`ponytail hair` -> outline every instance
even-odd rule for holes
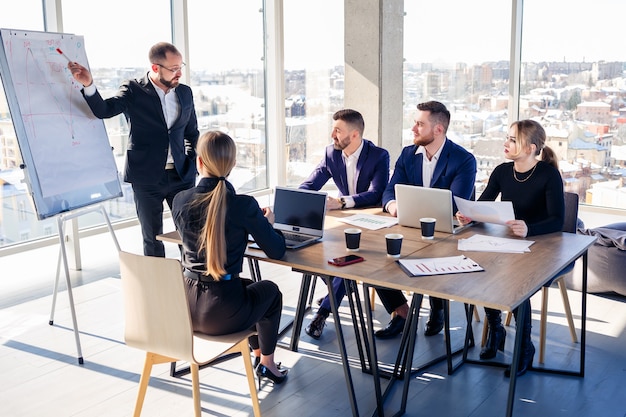
[[[559,167],[557,157],[554,151],[548,146],[544,146],[542,150],[540,151],[541,153],[541,160],[551,165],[557,169],[558,171]]]
[[[234,167],[236,159],[236,146],[231,137],[221,131],[210,131],[205,133],[199,138],[197,146],[197,154],[207,171],[209,177],[214,177],[218,180],[215,188],[197,199],[195,203],[202,206],[206,206],[205,213],[205,222],[201,232],[198,237],[198,250],[200,254],[204,251],[206,262],[206,275],[210,275],[215,280],[219,280],[226,272],[224,265],[227,259],[225,224],[227,205],[227,187],[225,179]]]

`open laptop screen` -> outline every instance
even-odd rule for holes
[[[275,221],[274,227],[280,230],[299,232],[312,235],[321,236],[323,232],[326,202],[326,193],[299,189],[280,187],[276,187],[275,191],[274,206]]]

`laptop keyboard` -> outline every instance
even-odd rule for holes
[[[300,235],[302,234],[297,234],[290,232],[286,232],[284,231],[282,232],[286,240],[288,240],[298,242],[302,242],[307,240],[311,238],[310,236]]]

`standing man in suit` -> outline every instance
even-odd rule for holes
[[[452,190],[453,195],[469,200],[473,195],[476,171],[476,161],[473,155],[462,147],[447,139],[446,134],[450,121],[450,113],[444,104],[434,101],[417,104],[415,124],[412,130],[414,135],[414,144],[404,148],[396,163],[393,175],[383,194],[383,206],[392,216],[397,216],[397,208],[395,198],[395,184],[405,184]],[[386,309],[390,314],[395,311],[395,315],[385,328],[378,330],[375,334],[380,340],[394,337],[402,332],[408,311],[408,302],[400,290],[377,288],[377,293]],[[424,334],[429,337],[438,334],[444,326],[443,299],[429,297],[431,310]]]
[[[165,257],[163,242],[157,240],[156,235],[163,233],[163,200],[171,209],[174,196],[180,191],[194,187],[196,175],[195,148],[199,134],[191,87],[179,83],[184,65],[181,53],[170,43],[160,42],[151,47],[149,54],[151,69],[144,78],[125,81],[114,97],[103,99],[93,83],[93,77],[87,68],[75,62],[70,62],[68,66],[74,78],[84,86],[82,93],[94,115],[101,119],[108,118],[124,113],[130,128],[128,148],[125,162],[124,181],[132,184],[137,214],[142,230],[144,255]]]
[[[364,130],[364,121],[362,115],[357,111],[350,109],[344,109],[336,112],[333,116],[333,123],[331,135],[334,143],[326,147],[325,156],[306,181],[301,184],[299,188],[311,190],[320,190],[331,177],[339,191],[339,196],[336,198],[328,196],[327,208],[331,210],[359,207],[380,206],[383,192],[388,183],[390,158],[388,151],[375,145],[370,141],[362,137]],[[310,336],[316,339],[320,338],[327,318],[331,312],[329,298],[327,294],[322,301],[318,310],[311,323],[305,328],[305,332]],[[333,281],[333,289],[338,305],[345,295],[345,287],[343,279],[335,277]]]

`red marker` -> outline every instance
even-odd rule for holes
[[[69,63],[72,63],[72,61],[60,48],[56,48],[56,51],[64,57],[66,58]]]

